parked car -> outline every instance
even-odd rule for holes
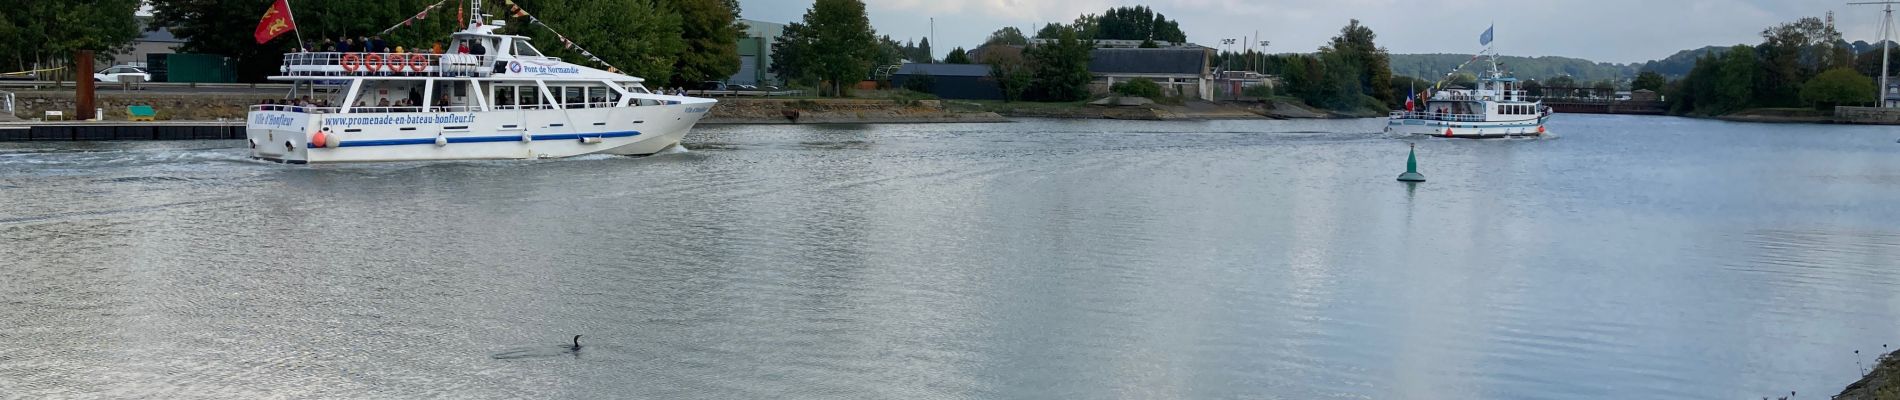
[[[759,90],[757,86],[741,84],[742,85],[737,85],[735,90],[752,91]]]
[[[148,82],[152,80],[151,75],[144,69],[138,67],[123,65],[112,67],[94,74],[95,82],[117,83],[128,82]]]
[[[713,91],[719,91],[732,90],[727,85],[721,82],[713,81],[709,81],[705,82],[702,82],[698,88],[698,90]]]

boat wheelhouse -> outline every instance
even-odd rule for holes
[[[1491,70],[1482,75],[1473,89],[1450,89],[1434,91],[1422,104],[1409,110],[1390,113],[1386,132],[1413,135],[1422,135],[1455,138],[1498,138],[1543,136],[1547,131],[1545,125],[1554,114],[1550,108],[1530,97],[1518,80],[1501,73],[1494,59]]]
[[[650,155],[676,145],[716,102],[710,99],[655,94],[646,89],[641,78],[569,63],[540,53],[526,37],[496,33],[503,21],[473,24],[454,35],[443,53],[304,52],[285,54],[280,75],[268,79],[293,83],[289,100],[251,107],[246,132],[255,158],[293,163],[556,158],[589,154]]]

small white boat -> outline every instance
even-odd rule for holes
[[[1390,113],[1386,132],[1411,135],[1422,135],[1455,138],[1494,138],[1543,136],[1547,131],[1545,125],[1555,113],[1539,101],[1531,101],[1516,79],[1501,73],[1493,59],[1491,69],[1479,79],[1475,89],[1451,89],[1434,91],[1421,107]]]
[[[285,54],[281,74],[269,79],[293,82],[292,103],[253,106],[248,114],[247,134],[254,158],[293,163],[559,158],[590,154],[649,155],[677,145],[693,126],[710,111],[716,100],[655,94],[643,87],[643,79],[578,65],[540,54],[526,37],[494,33],[502,21],[485,24],[472,21],[467,29],[453,34],[446,54],[327,52]]]

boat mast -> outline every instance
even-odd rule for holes
[[[1882,67],[1879,72],[1880,78],[1880,84],[1875,101],[1879,106],[1884,107],[1884,96],[1888,89],[1889,79],[1889,59],[1891,47],[1890,37],[1893,29],[1892,17],[1894,4],[1900,4],[1900,2],[1892,1],[1871,1],[1867,2],[1850,2],[1849,5],[1884,5],[1884,15],[1881,23],[1880,32],[1881,37],[1879,43],[1882,48]]]

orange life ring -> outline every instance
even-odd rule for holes
[[[340,63],[343,69],[347,72],[354,72],[360,68],[362,60],[360,55],[356,53],[347,53],[342,56]]]
[[[386,66],[393,72],[401,72],[404,68],[405,65],[404,58],[401,54],[390,54],[386,61]]]
[[[412,54],[409,59],[409,66],[413,72],[423,72],[428,65],[427,58],[421,54]]]
[[[373,72],[380,71],[383,66],[384,66],[385,58],[382,54],[372,53],[365,56],[365,65],[368,71]]]

